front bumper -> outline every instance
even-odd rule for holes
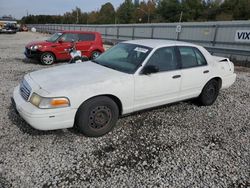
[[[41,52],[39,50],[33,51],[30,49],[29,48],[25,48],[24,55],[28,58],[40,58]]]
[[[40,109],[36,107],[29,102],[25,101],[22,97],[19,92],[19,87],[14,88],[13,96],[13,100],[12,100],[17,111],[20,116],[29,124],[34,128],[40,130],[53,130],[60,129],[69,128],[73,127],[74,123],[75,113],[76,115],[76,109],[73,109],[69,107],[68,108],[52,109]]]

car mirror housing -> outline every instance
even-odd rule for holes
[[[157,66],[151,65],[146,65],[143,69],[141,73],[145,75],[149,75],[150,74],[159,72],[159,68]]]

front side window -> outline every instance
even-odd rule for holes
[[[191,47],[179,47],[180,55],[181,56],[182,68],[187,68],[200,66],[208,64],[207,63],[204,57],[198,49]]]
[[[87,34],[78,34],[79,38],[79,41],[94,41],[95,39],[95,35],[93,34],[89,34],[85,33]]]
[[[165,48],[161,48],[155,51],[153,55],[150,58],[146,66],[151,65],[155,66],[159,71],[160,72],[174,70],[178,69],[178,65],[175,53],[175,48],[173,47],[163,47]]]
[[[65,42],[79,41],[78,40],[78,35],[73,33],[66,33],[63,35],[61,35],[63,36],[59,39]]]
[[[92,61],[95,62],[101,65],[112,69],[131,74],[135,73],[135,72],[142,63],[146,58],[151,51],[153,49],[148,47],[135,44],[124,43],[120,43],[107,51],[94,60]]]
[[[56,39],[58,39],[64,34],[60,33],[56,33],[54,34],[49,38],[45,41],[51,42],[54,42],[58,40]]]

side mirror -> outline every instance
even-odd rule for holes
[[[150,74],[159,72],[159,68],[157,66],[151,65],[146,65],[143,69],[141,73],[145,75],[149,75]]]
[[[58,39],[58,43],[63,43],[64,41],[60,39],[59,41]]]

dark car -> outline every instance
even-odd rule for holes
[[[4,27],[0,29],[0,33],[9,34],[15,34],[17,31],[18,30],[16,24],[10,23],[8,23],[4,25]]]
[[[81,50],[82,56],[87,56],[88,58],[93,59],[97,57],[104,52],[103,44],[101,34],[97,32],[74,31],[61,31],[63,32],[58,32],[54,34],[48,39],[44,41],[38,42],[31,42],[25,46],[25,54],[27,58],[31,58],[38,59],[42,64],[49,65],[53,64],[56,61],[63,61],[70,60],[70,55],[67,50],[72,46],[72,41],[74,41],[77,50]]]

